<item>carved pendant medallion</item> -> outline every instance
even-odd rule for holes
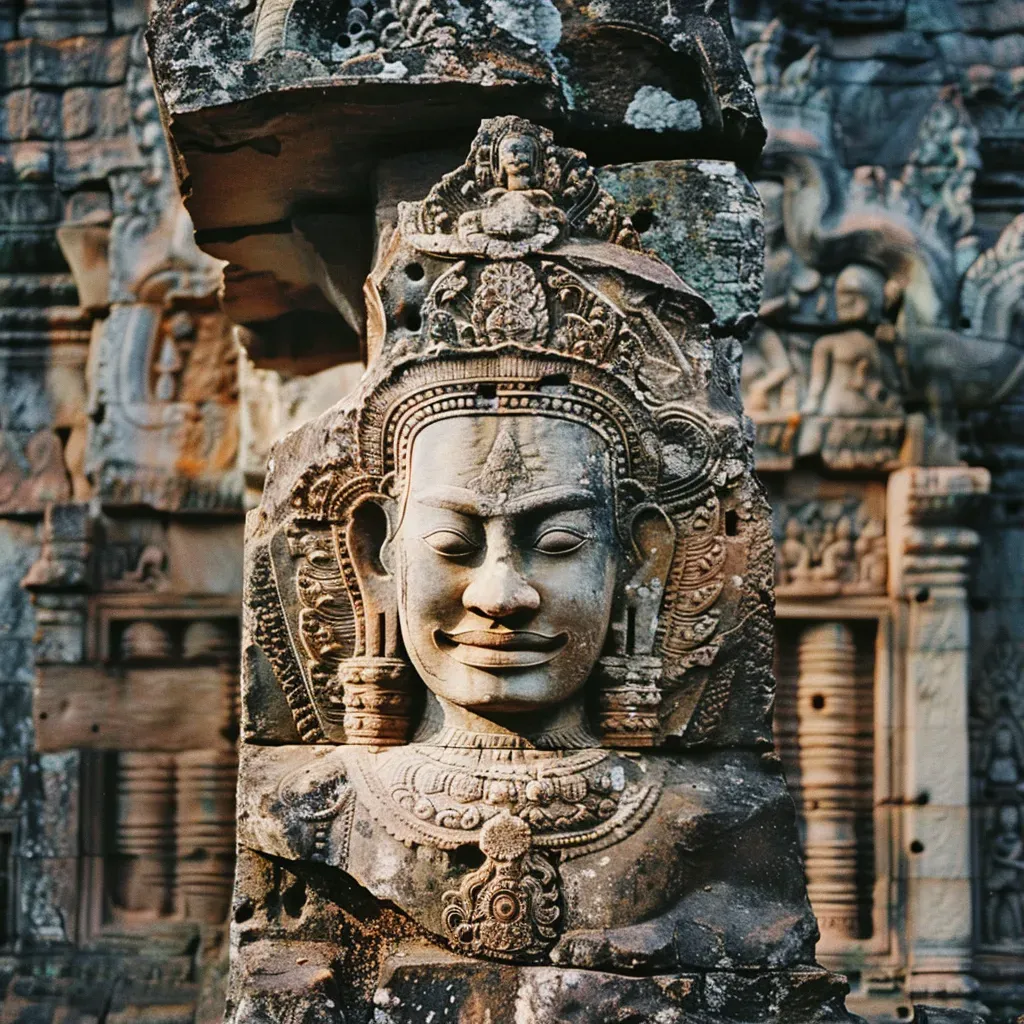
[[[531,827],[520,817],[501,811],[480,829],[479,846],[486,859],[482,867],[466,876],[459,887],[443,894],[443,921],[449,940],[459,949],[468,954],[515,960],[532,959],[547,952],[556,941],[561,914],[558,872],[547,856],[534,850]]]

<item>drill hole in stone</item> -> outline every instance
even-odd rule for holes
[[[412,262],[405,267],[405,274],[408,279],[415,282],[423,279],[425,274],[423,266],[417,262]]]
[[[655,222],[655,217],[653,209],[647,208],[641,208],[634,213],[630,218],[635,229],[638,233],[642,234],[651,229]]]
[[[474,844],[464,844],[455,848],[450,855],[453,864],[466,869],[474,870],[482,866],[485,860],[484,853]]]
[[[725,531],[727,536],[735,538],[738,534],[739,519],[738,514],[735,510],[727,510],[725,514]]]
[[[291,917],[295,918],[299,917],[306,902],[306,887],[304,883],[300,881],[295,883],[285,890],[282,899],[282,904],[286,913]]]
[[[253,904],[247,900],[239,904],[234,913],[234,919],[236,923],[243,923],[249,920],[253,917],[254,911]]]
[[[823,710],[826,705],[826,699],[824,695],[820,694],[814,694],[811,699],[812,707],[816,710]]]
[[[930,592],[926,586],[918,589],[915,595],[915,601],[919,603],[925,603],[929,600]]]
[[[923,843],[919,840],[914,839],[909,845],[910,852],[915,855],[923,853],[925,848]]]
[[[415,307],[411,307],[404,313],[404,326],[411,332],[418,332],[421,328],[422,324],[422,320],[419,309]]]

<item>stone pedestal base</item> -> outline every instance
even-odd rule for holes
[[[383,966],[374,999],[374,1024],[415,1024],[469,1021],[493,1024],[605,1024],[612,1021],[693,1024],[713,1020],[722,1024],[809,1024],[852,1023],[861,1020],[845,1011],[843,1000],[848,988],[844,978],[820,968],[669,974],[641,977],[553,966],[518,966],[462,958],[433,947],[412,943],[401,947]],[[289,959],[299,966],[286,968],[281,959],[251,946],[244,955],[263,963],[249,977],[249,984],[240,1002],[236,1020],[281,1019],[279,1015],[310,1015],[338,1000],[342,988],[333,976],[329,944],[301,943],[289,951],[302,954]]]

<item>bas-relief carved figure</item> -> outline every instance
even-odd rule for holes
[[[776,591],[779,597],[873,594],[885,594],[888,574],[888,554],[884,523],[879,512],[856,500],[844,501],[825,500],[794,503],[781,500],[775,503],[776,567]]]
[[[999,807],[996,820],[988,837],[987,862],[985,866],[984,883],[987,894],[985,909],[986,939],[995,943],[1020,941],[1024,936],[1024,839],[1019,805],[1007,804]]]
[[[864,325],[874,328],[881,322],[885,282],[882,274],[870,267],[852,264],[838,275],[835,282],[835,318],[846,330],[819,338],[813,345],[808,390],[802,408],[805,413],[844,416],[885,415],[900,412],[899,400],[893,392],[894,385],[886,386],[887,367],[882,358],[878,340],[863,329]]]
[[[1017,304],[1021,224],[1013,219],[990,250],[981,252],[971,203],[974,179],[980,164],[978,136],[958,96],[943,90],[922,120],[903,168],[891,175],[881,166],[842,168],[834,150],[835,103],[818,65],[821,55],[817,46],[787,65],[783,57],[786,28],[774,20],[745,52],[769,129],[764,178],[757,183],[767,206],[766,288],[759,324],[747,346],[744,369],[744,401],[758,428],[758,465],[765,470],[790,469],[798,456],[817,455],[832,469],[893,469],[905,458],[904,445],[909,439],[929,464],[956,464],[956,420],[963,410],[999,403],[1019,383],[1024,367],[1010,312]],[[929,410],[928,438],[910,438],[905,409],[916,406]]]
[[[989,949],[1024,949],[1024,747],[1024,732],[1020,726],[1024,703],[1024,652],[1004,633],[999,636],[981,665],[980,680],[974,691],[975,742],[974,747],[974,795],[979,808],[978,849],[980,905],[977,909],[981,942]]]
[[[806,899],[791,803],[770,740],[772,551],[768,516],[741,430],[735,364],[709,333],[707,304],[663,263],[647,253],[579,153],[556,146],[550,133],[516,117],[484,121],[466,164],[445,177],[422,202],[402,205],[396,231],[367,283],[371,366],[357,393],[276,448],[262,506],[249,520],[244,715],[239,798],[240,865],[236,886],[229,1016],[234,1020],[420,1021],[428,1010],[474,1020],[605,1021],[601,1005],[665,1022],[717,1007],[716,1019],[769,1020],[789,1004],[792,1019],[844,1019],[841,982],[814,966],[815,925]],[[775,994],[758,1002],[734,970],[759,968]],[[809,1003],[790,991],[810,976],[822,983]]]

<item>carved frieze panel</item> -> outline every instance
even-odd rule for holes
[[[979,163],[978,134],[955,90],[933,88],[897,168],[841,166],[833,135],[835,99],[816,47],[794,62],[789,58],[787,28],[773,21],[746,51],[771,134],[759,187],[767,207],[766,290],[758,325],[745,349],[743,397],[757,428],[759,467],[787,471],[803,456],[817,456],[831,470],[890,470],[915,458],[942,465],[957,462],[957,411],[995,403],[1019,385],[1024,367],[1008,321],[994,311],[1012,309],[1021,265],[1018,225],[1011,223],[991,250],[980,254],[971,199]],[[927,425],[905,418],[908,406],[926,410]]]
[[[841,595],[883,595],[887,592],[888,561],[883,502],[876,493],[874,501],[857,498],[773,502],[776,555],[776,593],[778,597],[819,597]]]

